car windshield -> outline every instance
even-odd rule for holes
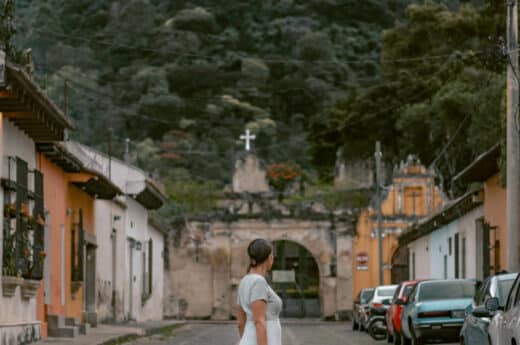
[[[475,291],[475,283],[468,281],[440,281],[438,282],[433,282],[425,283],[421,285],[419,290],[418,301],[441,300],[451,299],[470,298],[474,297]]]
[[[360,300],[361,304],[366,304],[372,299],[374,294],[374,290],[365,290],[361,292]]]
[[[501,306],[504,306],[506,304],[509,293],[514,283],[515,279],[508,279],[506,280],[499,280],[498,283],[498,295],[499,301]]]
[[[396,288],[397,287],[392,287],[394,288],[382,288],[377,290],[377,295],[381,297],[391,297],[394,295]]]
[[[404,289],[402,295],[404,298],[408,298],[410,294],[415,286],[416,285],[406,285]]]

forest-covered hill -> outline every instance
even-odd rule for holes
[[[197,197],[229,182],[235,155],[243,147],[237,138],[247,126],[257,134],[256,151],[267,163],[296,162],[311,176],[326,178],[332,173],[337,150],[342,147],[348,159],[370,158],[374,140],[382,140],[389,160],[396,161],[410,153],[417,153],[427,163],[435,158],[457,132],[455,152],[447,149],[439,168],[445,177],[460,168],[482,149],[500,139],[499,119],[504,87],[504,61],[496,58],[502,26],[503,4],[483,1],[437,1],[385,0],[267,0],[263,1],[75,0],[18,0],[15,24],[17,28],[16,44],[21,48],[32,48],[37,78],[58,103],[63,102],[64,79],[68,82],[68,112],[75,120],[78,130],[73,137],[87,144],[106,150],[110,129],[113,134],[115,155],[123,156],[126,138],[130,139],[130,154],[136,163],[159,174],[177,199]],[[186,205],[175,203],[175,212],[199,210],[188,199]]]

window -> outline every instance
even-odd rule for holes
[[[396,303],[395,302],[399,297],[401,290],[404,287],[401,285],[399,285],[395,291],[394,295],[392,299],[392,303]]]
[[[433,281],[431,282],[423,283],[421,287],[419,297],[419,301],[425,301],[445,299],[450,299],[473,298],[475,293],[475,283],[470,281]]]
[[[460,266],[459,260],[460,256],[459,255],[459,235],[457,232],[454,237],[454,251],[455,255],[454,266],[454,270],[455,278],[458,279],[459,277],[459,264]]]
[[[412,255],[412,279],[416,279],[416,261],[415,252],[413,252]]]
[[[448,239],[449,255],[450,257],[452,254],[452,239],[450,236]]]
[[[448,256],[446,255],[444,255],[444,279],[448,279]]]
[[[520,274],[516,279],[512,289],[511,290],[508,296],[506,307],[506,310],[510,310],[513,306],[514,305],[513,300],[515,295],[518,295],[518,291],[520,283]]]
[[[462,274],[462,278],[465,279],[466,277],[466,239],[464,236],[462,239],[462,249],[461,247],[462,255]]]

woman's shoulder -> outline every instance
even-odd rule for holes
[[[257,282],[263,282],[267,283],[266,279],[261,275],[252,273],[248,273],[250,274],[246,274],[241,280],[240,285],[241,285],[248,284],[246,285],[254,284]]]

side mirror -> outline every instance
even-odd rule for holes
[[[491,317],[491,313],[486,307],[482,306],[478,307],[477,307],[472,311],[472,315],[479,318]]]
[[[389,299],[384,299],[383,301],[382,299],[382,304],[386,306],[390,306],[391,304],[391,300]]]
[[[401,306],[406,305],[406,301],[402,299],[397,299],[395,303],[396,305],[400,305]]]
[[[498,298],[494,297],[486,300],[485,305],[485,309],[490,313],[495,312],[500,309],[500,306]]]

